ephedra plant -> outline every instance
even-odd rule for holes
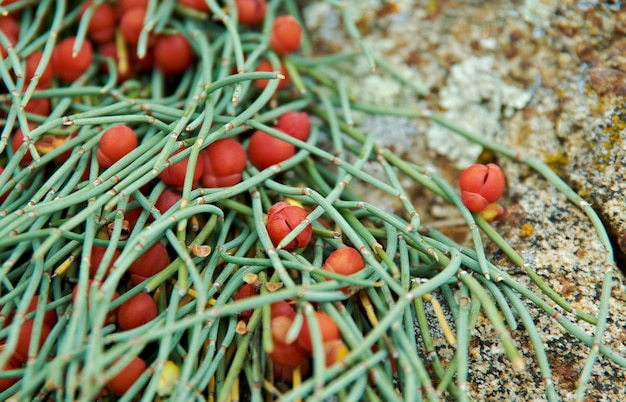
[[[283,400],[412,400],[469,399],[468,347],[478,315],[484,314],[497,334],[510,365],[521,372],[526,367],[508,330],[522,324],[530,339],[549,401],[557,398],[545,349],[522,300],[532,303],[591,348],[576,392],[580,399],[599,353],[625,368],[626,357],[600,343],[606,323],[613,265],[611,246],[595,212],[541,162],[529,157],[516,159],[537,170],[589,216],[606,248],[606,269],[597,316],[575,309],[541,279],[490,225],[482,214],[484,206],[464,205],[468,198],[493,204],[505,189],[484,187],[504,184],[494,167],[477,168],[479,184],[464,179],[462,188],[376,144],[374,136],[353,125],[352,111],[406,115],[432,120],[504,157],[516,158],[516,153],[457,127],[437,114],[374,108],[346,97],[345,85],[326,79],[315,67],[363,56],[376,68],[375,59],[362,42],[363,54],[320,55],[300,49],[307,36],[293,1],[51,1],[2,1],[0,73],[3,77],[0,194],[0,400],[257,400],[279,398]],[[423,224],[399,179],[409,179],[458,208],[471,230],[474,247],[464,247]],[[526,287],[487,258],[482,244],[488,237],[533,280],[536,290]],[[354,181],[398,200],[403,210],[393,215],[351,191]],[[441,325],[455,350],[451,360],[437,354],[430,326]],[[440,296],[453,321],[427,319],[425,305],[435,294]],[[361,169],[366,162],[379,163],[385,175],[376,178]],[[361,40],[348,13],[343,22],[355,41]],[[592,338],[579,325],[583,320],[596,328]],[[555,313],[569,311],[575,319]]]

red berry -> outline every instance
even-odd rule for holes
[[[297,20],[292,15],[284,15],[276,18],[273,25],[270,40],[270,47],[278,54],[282,56],[289,54],[298,50],[301,46],[302,34],[302,28]]]
[[[315,317],[317,321],[319,332],[324,343],[339,339],[341,338],[339,330],[333,319],[328,314],[321,312],[315,312]],[[307,320],[306,315],[300,332],[297,338],[298,345],[304,350],[310,353],[313,351],[313,347],[311,331],[309,327],[308,318]]]
[[[308,214],[302,207],[291,205],[283,201],[273,205],[268,212],[266,227],[271,240],[274,246],[278,246],[281,240],[297,226],[307,218]],[[284,247],[285,250],[290,250],[305,247],[311,239],[312,235],[312,225],[308,224],[303,231],[298,234],[295,239]]]
[[[130,274],[130,280],[133,285],[136,285],[142,282],[146,279],[156,274],[169,265],[170,261],[169,255],[165,246],[160,242],[158,241],[147,250],[129,266],[128,271]]]
[[[20,26],[18,22],[14,18],[7,16],[0,16],[0,29],[5,35],[13,47],[16,44],[18,39],[20,30]],[[0,44],[0,53],[5,60],[8,54],[4,46]]]
[[[178,192],[174,191],[170,189],[165,189],[159,196],[159,197],[155,203],[155,208],[162,214],[164,213],[180,200],[183,196]]]
[[[124,12],[119,23],[119,28],[122,35],[128,44],[133,45],[138,45],[139,37],[144,25],[144,21],[146,13],[146,8],[138,7],[133,7]]]
[[[138,139],[133,129],[123,124],[117,124],[106,131],[102,136],[99,143],[99,147],[96,153],[97,160],[102,167],[109,167],[122,158],[137,147],[138,143]]]
[[[503,172],[498,165],[491,163],[487,165],[475,164],[470,166],[463,171],[459,179],[459,185],[463,202],[466,207],[472,212],[481,212],[488,204],[496,202],[502,195],[505,189],[505,180]]]
[[[340,274],[346,276],[351,275],[363,269],[365,265],[362,256],[355,248],[346,246],[347,247],[342,247],[335,250],[328,256],[322,267],[322,269]]]
[[[149,0],[116,0],[115,5],[115,11],[118,19],[120,19],[125,13],[127,11],[134,8],[140,8],[146,10],[148,6]]]
[[[93,47],[90,41],[85,39],[80,49],[75,57],[73,57],[73,49],[76,37],[68,37],[57,44],[53,50],[52,56],[50,61],[54,72],[61,80],[67,83],[71,83],[84,74],[91,64],[93,59]]]
[[[118,323],[119,327],[123,330],[129,330],[141,326],[154,319],[158,314],[157,305],[149,294],[145,293],[139,293],[120,305],[117,315]]]
[[[21,379],[21,375],[17,377],[4,377],[0,378],[0,393],[6,390],[16,383]],[[12,356],[6,361],[4,365],[0,370],[0,372],[10,371],[18,369],[22,366],[19,360]]]
[[[257,295],[257,290],[253,285],[245,283],[247,284],[243,284],[236,294],[233,296],[233,300],[237,301],[243,299]],[[244,320],[248,320],[253,312],[253,308],[239,312],[239,317]]]
[[[144,360],[139,357],[134,357],[127,366],[123,368],[120,372],[107,382],[106,387],[113,393],[119,396],[125,394],[146,370],[146,364]]]
[[[106,3],[102,3],[96,6],[90,19],[87,30],[89,38],[98,43],[102,43],[112,41],[114,37],[117,20],[117,17],[112,6]],[[81,6],[80,13],[81,19],[87,8],[94,2],[92,0],[86,2]]]
[[[204,159],[204,167],[201,180],[203,186],[211,188],[232,186],[240,182],[243,170],[245,169],[247,157],[244,147],[236,140],[232,138],[224,138],[216,141],[210,144],[201,154]]]
[[[169,166],[158,175],[162,181],[169,185],[178,189],[182,189],[184,182],[188,164],[190,159],[186,158],[179,162]],[[196,187],[202,175],[204,167],[203,159],[200,156],[196,161],[196,165],[193,174],[192,187]],[[174,155],[182,151],[182,149],[175,152]]]
[[[98,52],[102,57],[109,57],[114,60],[116,68],[117,76],[117,82],[123,82],[127,80],[133,76],[132,66],[128,63],[127,69],[123,72],[120,70],[119,59],[117,52],[117,47],[115,43],[111,41],[112,42],[108,42],[100,44]],[[102,71],[106,74],[109,74],[108,64],[104,62],[101,66]]]
[[[91,250],[89,272],[91,278],[95,277],[105,253],[107,248],[103,246],[94,245]],[[121,249],[114,249],[113,255],[105,273],[103,278],[106,278],[110,272],[115,262],[121,253]]]
[[[260,24],[263,20],[266,14],[267,4],[266,0],[235,0],[235,5],[237,9],[238,19],[238,23],[245,25],[254,26]]]
[[[280,316],[272,318],[270,326],[274,349],[268,355],[274,362],[287,367],[296,367],[303,363],[306,359],[306,352],[300,348],[296,342],[286,343],[286,336],[289,329],[293,322],[293,318],[285,316]]]
[[[326,367],[329,367],[336,363],[344,360],[349,353],[349,349],[341,339],[335,339],[330,341],[323,343],[325,354],[325,361]]]
[[[41,51],[35,51],[26,58],[25,78],[28,80],[31,80],[35,73],[35,72],[39,65],[43,54]],[[46,66],[39,79],[37,87],[40,88],[47,88],[49,87],[54,74],[54,72],[51,63],[50,61]],[[28,105],[32,104],[36,100],[43,100],[47,101],[48,109],[48,115],[49,113],[49,100],[46,98],[39,99],[31,99]]]
[[[24,136],[22,128],[18,128],[14,133],[11,140],[11,147],[14,153],[20,148],[24,141]],[[27,149],[19,165],[26,166],[32,162],[32,157],[30,151]],[[33,123],[28,123],[29,129],[31,131],[38,127]]]
[[[51,328],[53,328],[57,321],[57,315],[56,310],[52,309],[45,312],[43,322]],[[36,311],[39,300],[39,296],[34,296],[29,304],[29,306],[26,311],[27,315],[28,313]]]
[[[102,283],[89,278],[87,285],[86,302],[87,310],[91,309],[90,308],[91,297],[90,295],[94,283],[98,283],[98,289],[101,287]],[[117,319],[117,314],[119,307],[109,311],[106,317],[106,323],[115,323]],[[72,303],[76,304],[78,293],[78,284],[73,287],[72,293]],[[119,293],[116,291],[114,291],[111,301],[115,300],[119,297]]]
[[[295,311],[287,301],[281,300],[282,301],[275,302],[270,305],[271,311],[271,317],[286,316],[292,319],[295,317],[296,313]]]
[[[176,33],[171,35],[160,35],[156,40],[154,47],[154,62],[157,68],[164,74],[169,74],[173,75],[182,73],[191,66],[194,58],[192,48],[185,36],[180,33]]]
[[[49,98],[33,98],[35,99],[30,99],[24,108],[26,112],[42,116],[47,116],[50,114],[51,110],[50,102]],[[40,85],[38,88],[42,88]],[[46,84],[49,85],[49,83]]]
[[[276,129],[280,130],[293,137],[302,141],[306,141],[309,135],[311,126],[309,115],[305,112],[299,112],[291,111],[293,112],[288,112],[280,116],[277,121]]]
[[[257,129],[252,135],[248,144],[248,158],[253,166],[260,170],[267,168],[273,165],[278,164],[290,158],[295,155],[295,146],[285,141],[279,139]]]
[[[203,12],[208,12],[209,10],[208,4],[207,4],[205,0],[178,0],[178,4]]]
[[[260,61],[255,70],[255,71],[260,72],[271,72],[275,71],[272,65],[269,60],[265,59]],[[277,90],[280,90],[286,87],[290,83],[290,79],[285,68],[281,62],[280,69],[280,73],[286,78],[280,80],[277,87]],[[269,83],[269,79],[259,79],[254,81],[259,89],[265,89]]]
[[[20,328],[18,340],[15,349],[15,358],[24,363],[27,360],[29,347],[34,330],[39,335],[38,346],[36,350],[38,352],[49,334],[51,329],[47,324],[43,323],[40,328],[34,328],[34,320],[31,319],[24,322]]]

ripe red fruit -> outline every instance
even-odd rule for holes
[[[270,61],[266,59],[260,61],[255,70],[255,71],[260,72],[271,72],[275,71]],[[277,87],[277,90],[280,90],[286,87],[290,83],[290,79],[285,68],[281,62],[280,69],[280,73],[286,78],[280,80]],[[257,79],[255,82],[259,89],[265,89],[269,83],[269,79]]]
[[[20,126],[14,133],[11,140],[11,148],[15,153],[20,147],[24,141],[24,136],[23,131]],[[29,150],[26,150],[26,152],[22,158],[20,162],[20,166],[26,166],[31,163],[33,159]],[[34,130],[37,126],[33,123],[28,123],[29,129],[30,131]]]
[[[289,329],[293,322],[293,318],[285,316],[278,316],[273,318],[272,318],[270,326],[274,349],[268,355],[274,362],[287,367],[295,367],[301,365],[306,359],[306,354],[304,350],[303,351],[295,341],[290,344],[286,343],[286,336]]]
[[[203,12],[208,12],[209,10],[208,4],[207,4],[205,0],[178,0],[178,4]]]
[[[93,283],[97,281],[89,278],[87,285],[86,302],[87,300],[87,310],[91,309],[90,308],[90,300],[91,298],[90,293],[92,290]],[[119,307],[108,312],[106,318],[106,323],[115,323],[117,319],[117,314]],[[78,294],[78,284],[73,287],[72,293],[72,303],[76,305],[76,301]],[[119,293],[116,291],[114,291],[111,301],[115,300],[119,297]],[[100,288],[102,284],[98,281],[98,288]]]
[[[327,368],[338,362],[344,360],[349,353],[349,349],[341,339],[335,339],[330,341],[323,343],[325,354],[325,362]]]
[[[144,360],[139,357],[134,357],[126,367],[125,367],[115,376],[107,382],[106,387],[113,393],[120,396],[127,392],[143,373],[146,369],[146,364]]]
[[[282,56],[289,54],[296,51],[300,48],[302,39],[302,28],[297,20],[292,15],[284,15],[276,18],[272,27],[272,30],[270,38],[270,47],[278,54]]]
[[[325,270],[347,276],[355,273],[364,268],[365,264],[361,255],[355,248],[346,246],[347,247],[342,247],[335,250],[328,256],[322,267]]]
[[[203,186],[211,188],[232,186],[240,182],[242,173],[245,168],[247,160],[245,148],[236,140],[232,138],[224,138],[216,141],[210,144],[201,154],[204,160],[204,166],[201,181]]]
[[[123,16],[125,12],[133,8],[140,8],[146,10],[148,6],[149,0],[116,0],[115,5],[115,10],[118,20]]]
[[[117,17],[112,6],[107,3],[102,3],[96,6],[90,19],[87,30],[88,37],[94,41],[94,42],[101,43],[112,41],[114,39],[115,29],[117,21]],[[80,13],[81,19],[86,10],[93,2],[92,0],[86,2],[81,6]]]
[[[169,265],[170,259],[166,248],[162,243],[158,241],[147,250],[129,266],[128,271],[130,274],[130,280],[133,285],[136,285],[142,282],[146,279],[156,274]]]
[[[72,83],[84,73],[88,69],[92,62],[93,58],[93,47],[90,41],[85,39],[76,57],[73,57],[73,49],[76,37],[68,37],[57,44],[53,50],[52,56],[50,62],[55,73],[61,80],[67,83]]]
[[[40,328],[34,328],[34,320],[31,319],[24,322],[20,328],[19,335],[14,355],[17,360],[24,362],[27,360],[29,347],[34,330],[39,336],[37,353],[49,335],[51,328],[46,324],[44,322]]]
[[[18,39],[20,30],[20,26],[18,22],[14,18],[7,16],[0,16],[0,31],[2,31],[13,46],[16,44]],[[6,49],[0,43],[0,53],[5,60],[8,54]]]
[[[290,158],[295,155],[295,146],[285,141],[279,139],[257,129],[251,136],[248,145],[248,158],[253,166],[260,170],[267,168],[273,165],[278,164]]]
[[[189,159],[186,158],[181,161],[164,169],[159,175],[159,176],[163,182],[178,189],[182,189],[184,182]],[[199,157],[196,161],[195,169],[193,174],[192,187],[196,187],[202,175],[204,167],[203,159]],[[174,155],[182,151],[182,149],[175,152]]]
[[[271,316],[272,318],[280,316],[286,316],[292,319],[295,317],[296,313],[295,311],[287,301],[281,300],[282,301],[275,302],[270,305],[271,311]]]
[[[154,47],[154,62],[157,68],[164,74],[169,74],[173,75],[182,73],[191,66],[194,58],[192,48],[185,36],[180,33],[176,33],[171,35],[161,35],[157,37]]]
[[[339,330],[332,317],[325,313],[316,311],[315,316],[319,330],[323,343],[337,340],[341,338]],[[300,332],[297,338],[298,345],[304,350],[310,353],[313,351],[312,337],[311,334],[308,320],[305,315],[305,319]]]
[[[280,116],[277,121],[276,129],[280,130],[293,137],[302,141],[306,141],[310,133],[311,124],[308,113],[291,111]]]
[[[267,219],[266,228],[274,246],[277,246],[283,238],[308,217],[308,213],[304,209],[298,206],[294,206],[284,201],[275,204],[269,209]],[[303,231],[298,234],[295,239],[284,247],[285,250],[290,250],[305,247],[311,239],[312,235],[312,225],[308,224]]]
[[[136,148],[138,144],[138,140],[137,136],[132,128],[123,124],[117,124],[106,131],[102,136],[99,143],[99,147],[96,153],[97,160],[102,167],[109,167]]]
[[[96,274],[107,248],[103,246],[95,245],[94,245],[91,250],[89,271],[90,277],[94,278]],[[121,249],[114,249],[113,255],[105,273],[103,278],[106,278],[112,269],[115,262],[121,253]]]
[[[459,185],[463,202],[466,207],[472,212],[480,212],[486,208],[488,204],[496,202],[502,195],[505,189],[505,180],[503,172],[498,165],[491,163],[487,165],[475,164],[470,166],[463,171],[459,179]]]
[[[43,322],[51,328],[53,328],[57,321],[57,315],[56,310],[52,309],[45,312]],[[39,302],[39,296],[34,296],[29,304],[29,306],[26,312],[27,314],[36,310]]]
[[[155,203],[155,208],[162,214],[164,213],[183,197],[179,192],[174,191],[170,189],[165,189],[159,196],[159,197]]]
[[[260,24],[263,20],[266,14],[267,4],[266,0],[235,0],[235,5],[237,9],[238,19],[238,23],[245,25],[254,26]]]
[[[257,290],[253,285],[245,283],[241,286],[237,293],[233,296],[233,300],[237,301],[243,299],[257,295]],[[253,308],[239,312],[239,317],[244,320],[248,320],[253,312]]]
[[[49,98],[37,98],[33,99],[30,99],[24,108],[24,111],[30,113],[42,116],[49,116],[51,109],[50,102]],[[42,86],[38,85],[38,88],[42,89]],[[45,84],[49,86],[49,83]]]
[[[2,372],[14,370],[21,368],[21,363],[16,358],[12,356],[6,361],[4,365],[0,370]],[[8,377],[0,378],[0,392],[2,392],[9,388],[20,380],[21,376],[16,377]]]
[[[35,51],[29,55],[26,59],[25,70],[25,77],[27,80],[31,80],[35,73],[35,72],[39,65],[43,54],[41,51]],[[53,68],[51,63],[49,62],[46,66],[39,79],[37,86],[39,88],[47,88],[49,87],[54,74]],[[50,110],[49,101],[47,98],[43,98],[39,99],[31,99],[28,105],[32,104],[36,100],[43,100],[47,101],[48,109],[48,115]]]
[[[140,34],[143,28],[146,12],[146,8],[138,7],[134,7],[125,11],[122,16],[119,23],[119,28],[122,35],[128,44],[133,45],[137,45]]]
[[[139,293],[120,305],[117,315],[118,325],[123,330],[129,330],[141,326],[154,319],[158,314],[157,305],[149,294],[143,293]]]

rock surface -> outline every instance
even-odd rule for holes
[[[600,216],[612,240],[617,261],[604,343],[626,357],[626,295],[624,285],[626,242],[626,40],[626,6],[620,2],[532,0],[510,2],[388,1],[369,0],[357,2],[344,2],[366,44],[406,78],[428,89],[424,97],[381,70],[372,75],[365,57],[325,72],[338,80],[344,80],[352,97],[359,101],[418,110],[437,110],[469,130],[482,133],[520,153],[541,159],[587,201]],[[365,130],[375,130],[381,143],[412,161],[437,170],[453,183],[462,168],[477,160],[496,160],[504,168],[508,181],[507,204],[511,212],[507,220],[495,224],[496,229],[555,290],[580,311],[597,315],[607,253],[588,217],[540,175],[525,165],[466,144],[461,138],[427,120],[396,117],[366,117],[356,122]],[[470,393],[475,400],[546,400],[545,386],[524,327],[513,332],[514,340],[524,355],[528,371],[517,374],[504,356],[488,320],[480,318],[470,344]],[[574,400],[577,380],[591,350],[533,304],[526,302],[545,347],[559,400]],[[345,33],[339,9],[324,1],[305,7],[305,18],[314,46],[330,53],[358,49],[358,44]],[[594,366],[584,400],[603,401],[626,400],[626,370],[601,355]],[[418,188],[408,189],[425,224],[439,227],[460,242],[468,234],[456,210]],[[488,246],[493,260],[528,287],[540,293],[528,278],[493,246]],[[565,316],[593,336],[593,328],[566,312]]]

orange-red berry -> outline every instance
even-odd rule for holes
[[[340,339],[341,337],[340,332],[334,320],[328,314],[317,311],[315,313],[315,317],[321,338],[324,343]],[[305,317],[301,330],[297,338],[298,345],[304,350],[310,353],[313,352],[313,347],[312,336],[308,318]]]
[[[266,0],[235,0],[235,5],[237,9],[238,21],[239,24],[247,25],[252,26],[260,24],[263,20],[266,14],[267,4]]]
[[[252,165],[258,169],[262,170],[276,164],[278,164],[294,156],[296,150],[294,145],[270,135],[262,131],[258,130],[252,134],[248,144],[248,158]]]
[[[297,20],[292,15],[284,15],[276,18],[273,25],[270,38],[270,47],[278,54],[282,56],[295,52],[300,48],[302,39],[302,28]]]
[[[266,59],[262,59],[259,63],[254,71],[261,72],[271,72],[275,71],[270,61]],[[280,90],[284,88],[290,83],[290,79],[285,68],[281,62],[280,68],[280,72],[285,78],[280,80],[277,87],[277,90]],[[257,79],[255,82],[259,89],[265,89],[269,83],[270,79]]]
[[[499,166],[493,163],[486,164],[488,165],[477,164],[471,165],[463,171],[459,179],[459,185],[463,202],[466,207],[472,212],[480,212],[486,208],[488,204],[496,202],[502,195],[505,189],[505,180],[504,175]]]
[[[137,136],[132,128],[124,124],[117,124],[106,131],[102,136],[99,143],[99,147],[96,153],[97,160],[102,167],[109,167],[136,148],[138,144],[138,140]]]
[[[284,132],[289,135],[302,141],[306,141],[309,137],[311,126],[309,115],[305,112],[300,112],[292,111],[284,114],[279,117],[276,124],[277,129]]]
[[[87,71],[93,60],[93,47],[90,41],[86,39],[78,52],[74,57],[73,52],[73,47],[77,37],[68,37],[57,44],[54,49],[50,60],[54,72],[61,80],[67,83],[71,83]]]
[[[139,357],[134,357],[127,366],[126,366],[115,376],[107,382],[106,387],[113,393],[117,395],[122,395],[128,391],[135,382],[136,382],[146,369],[146,364],[144,360]]]
[[[200,155],[204,159],[203,166],[203,171],[201,179],[202,185],[209,188],[233,186],[241,181],[242,173],[245,168],[247,159],[246,152],[241,143],[232,138],[224,138],[211,143]]]
[[[308,213],[302,208],[298,206],[294,206],[284,201],[275,204],[269,209],[267,219],[266,229],[274,246],[278,246],[281,240],[297,226],[307,218]],[[312,225],[308,224],[303,231],[298,234],[295,239],[284,247],[285,250],[290,250],[305,247],[311,239],[312,235]]]
[[[120,305],[117,315],[119,327],[123,330],[129,330],[141,326],[154,319],[158,315],[157,305],[149,294],[145,293],[139,293]]]

